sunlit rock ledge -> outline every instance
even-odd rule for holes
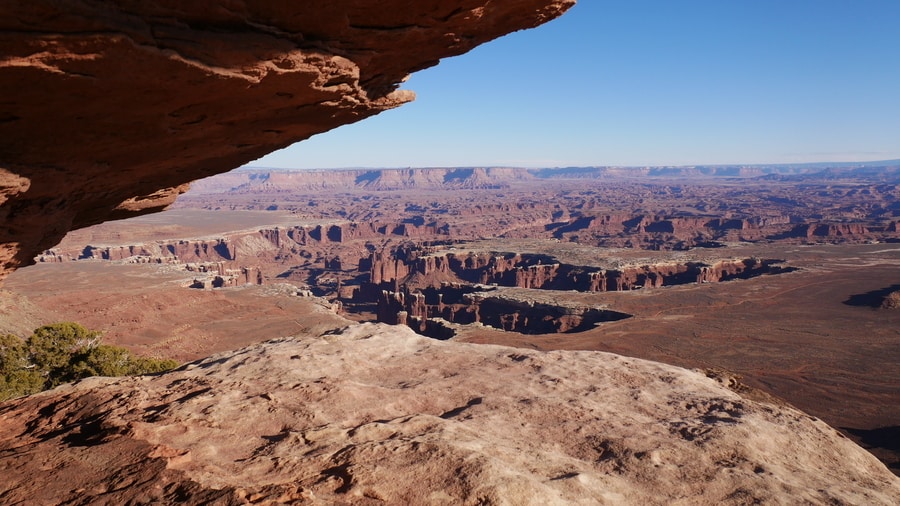
[[[601,352],[538,352],[506,347],[430,340],[399,326],[360,324],[321,335],[285,338],[210,357],[159,376],[117,379],[94,378],[0,406],[0,447],[6,472],[0,473],[0,496],[6,502],[68,503],[178,501],[223,504],[268,503],[347,504],[842,504],[898,504],[900,481],[877,460],[821,421],[783,404],[750,399],[700,372]]]

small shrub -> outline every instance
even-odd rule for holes
[[[100,344],[100,332],[91,331],[76,323],[64,322],[40,327],[25,341],[14,335],[0,336],[0,401],[15,397],[32,394],[68,382],[92,376],[118,376],[157,373],[176,368],[179,364],[172,360],[133,356],[126,348]]]
[[[28,349],[24,341],[12,334],[0,336],[0,373],[5,373],[25,367],[28,363]]]
[[[25,342],[15,335],[2,335],[0,339],[0,400],[36,393],[44,389],[46,378],[30,363],[28,347]]]
[[[72,356],[68,370],[69,374],[75,378],[81,378],[93,376],[122,376],[130,374],[131,355],[126,349],[108,345],[98,345],[86,350],[81,350]]]
[[[129,375],[136,375],[153,374],[163,372],[177,368],[180,364],[176,361],[171,359],[161,359],[146,357],[133,356],[131,362]]]
[[[100,332],[90,331],[79,324],[70,322],[65,322],[42,326],[35,330],[32,335],[28,338],[27,343],[32,364],[39,370],[44,372],[48,380],[48,388],[52,388],[62,383],[72,381],[79,378],[72,369],[74,358],[81,354],[85,353],[99,343]]]
[[[885,296],[882,302],[881,307],[885,309],[900,309],[900,290],[892,292]]]

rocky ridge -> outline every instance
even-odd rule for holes
[[[516,167],[444,167],[393,169],[288,170],[282,169],[247,168],[198,181],[192,188],[192,194],[290,192],[299,192],[325,189],[338,190],[376,190],[486,188],[505,188],[516,184],[540,181],[578,180],[583,182],[628,179],[704,179],[754,178],[766,176],[773,178],[801,177],[805,178],[828,177],[838,173],[848,180],[874,177],[896,181],[900,175],[900,164],[896,161],[885,161],[882,166],[845,169],[780,166],[664,167],[582,167],[531,169]]]
[[[286,170],[240,170],[227,174],[198,181],[192,188],[193,195],[224,193],[293,193],[307,191],[360,189],[371,191],[446,189],[481,189],[504,188],[515,182],[534,180],[533,176],[524,169],[510,168],[411,168],[407,169],[315,170],[292,171]]]
[[[328,2],[278,2],[269,0],[209,1],[194,2],[107,0],[98,2],[38,0],[0,3],[0,106],[0,257],[0,274],[30,263],[35,255],[57,243],[70,230],[110,220],[163,209],[195,179],[221,173],[313,135],[359,120],[412,101],[414,93],[396,88],[410,73],[436,64],[442,58],[462,54],[480,44],[516,30],[533,27],[561,15],[575,0],[507,0],[404,1],[339,0]]]
[[[594,352],[537,352],[512,348],[430,340],[401,327],[363,324],[319,336],[282,339],[201,360],[164,375],[121,379],[94,378],[5,404],[0,409],[0,444],[5,472],[0,473],[0,496],[4,502],[38,501],[66,504],[177,501],[216,504],[734,504],[798,502],[813,504],[896,504],[900,499],[900,481],[875,459],[822,422],[793,409],[725,388],[728,380],[657,363]]]

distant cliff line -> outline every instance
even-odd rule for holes
[[[630,178],[693,178],[704,177],[727,178],[800,178],[822,179],[845,178],[881,178],[900,179],[900,159],[877,162],[821,164],[733,165],[633,167],[603,166],[550,168],[486,167],[317,169],[280,169],[248,167],[195,182],[190,190],[192,194],[211,194],[257,192],[285,192],[303,190],[345,189],[388,190],[421,189],[502,189],[518,184],[551,180],[594,180]]]

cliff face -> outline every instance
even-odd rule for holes
[[[408,326],[420,334],[440,339],[446,339],[454,336],[456,332],[442,323],[429,320],[437,318],[453,324],[467,324],[478,323],[506,331],[528,334],[538,334],[582,332],[604,322],[615,321],[631,317],[631,315],[599,307],[560,302],[551,296],[540,301],[494,290],[483,290],[463,285],[446,284],[439,288],[431,288],[421,292],[411,292],[403,286],[397,292],[384,290],[377,297],[377,318],[379,322]]]
[[[512,183],[535,180],[527,169],[515,168],[473,168],[424,168],[406,169],[312,170],[296,171],[274,170],[243,170],[203,180],[192,186],[192,195],[227,193],[243,193],[314,192],[322,190],[364,190],[371,191],[406,190],[410,189],[419,190],[428,189],[441,190],[506,188]]]
[[[68,230],[164,208],[195,179],[226,171],[320,132],[362,119],[413,100],[413,93],[395,88],[410,73],[436,64],[440,58],[461,54],[484,42],[516,30],[533,27],[563,13],[575,0],[426,0],[342,0],[303,2],[256,0],[182,2],[121,0],[57,2],[52,0],[0,3],[0,220],[0,276],[19,266],[28,265],[37,253],[56,244]]]
[[[491,254],[467,252],[424,255],[417,249],[399,249],[392,254],[376,252],[370,256],[370,283],[376,285],[395,283],[417,286],[440,286],[441,282],[462,280],[473,283],[525,288],[597,292],[630,290],[643,287],[656,287],[690,283],[707,283],[749,278],[772,273],[790,272],[791,268],[780,266],[781,260],[749,258],[717,260],[708,264],[700,261],[666,262],[643,265],[629,265],[613,268],[564,264],[546,255],[509,253]]]
[[[898,504],[900,482],[876,459],[820,421],[786,406],[752,400],[699,373],[661,364],[596,352],[540,352],[506,347],[432,341],[401,327],[364,324],[321,336],[278,340],[206,359],[161,376],[119,379],[94,378],[0,406],[0,446],[8,472],[0,473],[0,494],[5,502],[129,504],[133,503],[276,504],[767,504],[787,501],[814,504]]]

